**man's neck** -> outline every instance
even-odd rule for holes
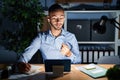
[[[61,33],[62,30],[51,30],[51,32],[53,36],[58,37]]]

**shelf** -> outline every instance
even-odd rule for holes
[[[78,44],[115,44],[115,42],[97,42],[91,41],[87,42],[83,41],[82,42],[78,42]]]
[[[111,13],[116,12],[114,13],[120,12],[120,10],[67,10],[64,12],[68,12],[66,13],[71,12],[78,13],[76,12],[81,13],[97,13],[101,12],[102,13],[107,12]]]
[[[73,3],[78,2],[85,2],[90,3],[97,2],[104,3],[106,1],[104,0],[56,0],[57,3],[70,3],[75,2]],[[107,3],[111,3],[113,1],[111,0],[106,0]]]
[[[67,9],[69,10],[65,10],[65,21],[64,26],[65,30],[67,30],[73,33],[73,35],[74,33],[78,41],[79,46],[80,45],[91,45],[89,46],[98,45],[98,46],[101,45],[99,46],[103,45],[107,45],[113,48],[114,50],[114,55],[118,55],[118,45],[119,47],[118,43],[120,43],[120,40],[118,36],[119,36],[118,33],[119,35],[118,29],[117,29],[112,25],[109,23],[107,23],[107,27],[108,33],[107,32],[104,36],[102,35],[97,34],[92,31],[93,30],[87,31],[92,28],[91,26],[97,21],[99,20],[101,16],[105,15],[109,18],[111,19],[114,18],[117,20],[115,21],[119,21],[120,14],[120,10],[71,10]],[[86,24],[90,24],[89,26]],[[106,35],[110,35],[109,37]],[[81,20],[83,19],[84,21]],[[84,20],[86,19],[87,21]],[[88,27],[83,27],[86,26]],[[114,28],[114,32],[113,30]],[[81,38],[82,36],[82,40]],[[101,40],[98,40],[99,39]]]

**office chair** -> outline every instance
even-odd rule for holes
[[[103,56],[99,58],[97,62],[97,64],[120,64],[120,57],[118,56]]]
[[[17,59],[17,53],[16,53],[13,51],[11,51],[3,49],[4,50],[0,49],[0,64],[11,64],[16,63]]]

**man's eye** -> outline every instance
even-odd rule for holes
[[[52,20],[56,20],[58,18],[51,18]]]
[[[59,19],[63,19],[65,18],[61,18]]]
[[[54,19],[58,19],[56,18],[51,18]]]

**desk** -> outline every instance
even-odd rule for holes
[[[47,75],[46,74],[44,69],[44,65],[42,64],[34,64],[37,65],[41,66],[40,73],[37,74],[33,76],[29,76],[27,79],[23,78],[21,79],[24,80],[109,80],[105,77],[95,79],[78,70],[75,68],[78,66],[82,66],[86,64],[72,64],[71,67],[71,72],[67,73],[66,74],[65,72],[63,76],[54,78]],[[108,69],[109,68],[115,66],[112,64],[98,64],[101,66]]]

